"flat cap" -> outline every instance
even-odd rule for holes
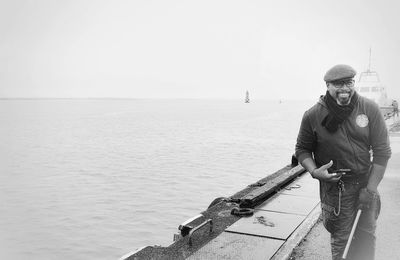
[[[324,81],[327,82],[331,82],[340,80],[344,79],[353,78],[356,74],[357,73],[355,69],[348,65],[340,64],[338,65],[336,65],[327,71],[324,77]]]

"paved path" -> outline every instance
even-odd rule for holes
[[[382,204],[381,213],[378,220],[377,235],[377,239],[376,260],[400,259],[400,132],[391,134],[390,141],[391,139],[392,156],[389,162],[384,178],[379,186],[379,191],[381,196]],[[324,228],[320,220],[313,228],[303,241],[293,252],[290,259],[318,260],[327,259],[331,259],[330,248],[330,239],[329,234]]]

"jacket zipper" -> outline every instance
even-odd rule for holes
[[[355,162],[357,168],[357,172],[361,171],[360,170],[356,156],[355,150],[347,131],[347,130],[343,123],[342,126],[342,127],[345,133],[349,143],[352,149],[353,153],[353,158]]]

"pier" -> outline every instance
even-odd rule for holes
[[[282,259],[290,255],[294,247],[298,245],[318,219],[319,215],[319,205],[318,184],[292,157],[292,163],[256,182],[249,185],[241,191],[228,198],[218,198],[210,204],[208,209],[178,226],[179,233],[174,235],[175,241],[167,247],[155,246],[147,246],[134,251],[120,258],[121,260],[144,259],[273,259]]]

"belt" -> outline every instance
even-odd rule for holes
[[[354,184],[363,184],[368,182],[368,175],[366,174],[353,174],[349,173],[351,174],[341,176],[341,180],[345,183]]]

